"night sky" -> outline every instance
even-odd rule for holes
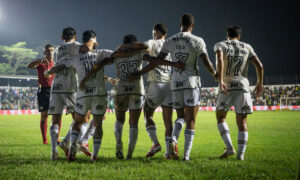
[[[123,36],[127,34],[133,34],[137,35],[139,41],[145,41],[151,38],[152,27],[157,22],[163,22],[167,25],[169,30],[168,37],[180,31],[179,24],[180,15],[187,12],[195,15],[195,27],[193,34],[202,37],[206,43],[210,57],[214,64],[215,58],[213,51],[213,46],[217,42],[225,39],[225,32],[226,26],[235,24],[240,26],[243,30],[242,40],[252,45],[264,65],[266,75],[291,75],[300,74],[298,68],[300,64],[298,60],[297,51],[300,47],[300,22],[296,4],[292,1],[282,1],[260,0],[242,1],[238,0],[234,1],[216,0],[205,1],[197,0],[184,0],[179,1],[171,0],[154,0],[150,1],[136,0],[117,1],[87,0],[0,0],[0,45],[10,45],[20,41],[26,41],[29,48],[35,48],[43,46],[47,43],[51,43],[57,45],[61,43],[60,37],[62,29],[67,26],[73,26],[79,35],[78,40],[81,41],[81,35],[84,30],[93,29],[97,34],[97,38],[100,44],[100,48],[113,49],[122,42]],[[211,80],[210,76],[204,69],[202,63],[200,63],[201,76],[203,80]],[[105,73],[114,76],[114,69],[111,65]],[[250,76],[255,75],[255,71],[253,67],[250,70]]]

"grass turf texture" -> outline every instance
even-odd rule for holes
[[[235,160],[235,156],[224,160],[215,158],[223,153],[224,145],[217,129],[214,112],[199,112],[197,117],[196,130],[190,162],[182,162],[184,139],[184,130],[179,139],[179,145],[180,161],[163,159],[165,149],[164,136],[164,128],[161,113],[155,113],[154,119],[157,124],[157,134],[163,149],[153,157],[146,160],[145,156],[151,146],[151,142],[146,132],[142,117],[139,123],[139,137],[132,160],[119,160],[115,159],[114,115],[108,114],[104,124],[104,135],[99,155],[100,161],[96,163],[90,163],[90,159],[82,154],[77,154],[76,162],[68,163],[62,151],[58,148],[60,159],[56,162],[50,161],[51,145],[43,145],[39,126],[39,115],[16,115],[0,116],[0,179],[123,179],[241,179],[295,179],[299,165],[300,151],[300,112],[283,111],[285,112],[256,112],[248,117],[249,140],[244,162]],[[227,120],[234,146],[237,150],[237,127],[235,123],[235,116],[234,112],[229,112]],[[64,116],[60,136],[65,135],[71,122],[71,116]],[[127,152],[128,137],[129,127],[127,118],[124,128],[123,134],[124,152]],[[51,142],[49,133],[50,119],[48,119],[48,141]],[[92,138],[89,142],[92,152]]]

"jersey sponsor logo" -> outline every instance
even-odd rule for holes
[[[85,93],[93,93],[95,88],[93,87],[91,88],[87,88],[85,89]]]
[[[130,92],[134,91],[134,86],[124,86],[122,87],[124,92]]]
[[[184,81],[175,81],[175,84],[176,88],[183,87],[184,85]]]
[[[191,42],[190,41],[190,38],[181,36],[177,36],[173,38],[173,41],[178,42],[176,41],[181,41],[187,43]]]
[[[52,87],[53,92],[54,91],[57,91],[62,89],[62,84],[54,84]]]
[[[239,86],[239,82],[228,82],[229,86],[229,88],[238,88]]]

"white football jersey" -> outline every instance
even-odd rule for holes
[[[215,52],[219,51],[223,52],[224,66],[223,75],[225,84],[226,82],[228,89],[229,90],[239,90],[237,89],[244,90],[248,92],[249,92],[249,82],[247,78],[249,62],[252,57],[256,56],[256,54],[253,49],[249,44],[240,41],[234,40],[226,40],[215,44],[214,49]]]
[[[94,65],[102,61],[105,57],[110,57],[113,52],[114,51],[103,49],[99,50],[95,50],[87,52],[83,54],[80,53],[79,55],[75,56],[71,59],[67,60],[65,60],[61,63],[68,67],[72,67],[75,69],[78,76],[78,83],[80,83],[84,78],[91,70]],[[106,92],[107,93],[105,84],[104,79],[104,68],[103,68],[99,70],[95,74],[88,79],[85,84],[87,88],[83,91],[79,89],[78,89],[76,98],[88,97],[93,96],[106,96]]]
[[[114,59],[114,63],[116,66],[117,78],[120,79],[120,80],[116,88],[117,94],[118,95],[130,95],[128,94],[135,95],[143,95],[144,93],[144,88],[143,81],[142,77],[132,82],[130,82],[126,81],[129,74],[139,71],[143,68],[142,67],[144,53],[143,53],[135,55],[119,58]]]
[[[76,92],[77,86],[77,77],[74,69],[72,68],[63,68],[59,73],[55,74],[55,78],[54,76],[51,92],[52,93],[72,93]],[[54,56],[54,62],[56,66],[60,65],[61,62],[66,59],[70,59],[71,57],[79,54],[80,45],[82,45],[78,42],[77,41],[73,42],[64,42],[56,48],[55,47]]]
[[[180,32],[171,37],[167,39],[163,45],[161,52],[165,54],[171,53],[170,54],[173,62],[182,61],[185,65],[185,70],[174,69],[172,76],[171,85],[171,90],[173,91],[185,89],[192,89],[199,88],[201,85],[199,69],[198,64],[198,56],[204,53],[207,54],[206,46],[203,39],[194,35],[189,32]]]
[[[147,81],[164,82],[168,82],[170,81],[171,73],[171,68],[172,67],[168,66],[161,65],[156,67],[148,73]],[[162,46],[165,41],[166,40],[154,40],[152,39],[145,42],[148,46],[149,51],[150,49],[149,55],[152,56],[156,57],[159,53],[161,50]],[[165,59],[171,61],[169,54]]]

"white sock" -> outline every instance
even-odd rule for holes
[[[88,143],[89,139],[94,135],[95,129],[96,128],[94,124],[94,120],[90,121],[89,125],[86,131],[86,132],[80,141],[80,143]]]
[[[156,131],[156,127],[157,126],[154,125],[146,127],[146,130],[150,138],[153,143],[153,145],[155,145],[159,144],[157,137]]]
[[[231,150],[233,149],[232,140],[231,142],[231,137],[230,135],[228,126],[226,122],[221,122],[223,123],[218,123],[218,129],[223,140],[227,148],[227,149]]]
[[[78,140],[78,142],[82,139],[86,132],[87,131],[88,123],[82,123],[81,127],[80,128],[80,132]]]
[[[165,136],[165,146],[166,144],[165,156],[169,156],[170,154],[170,145],[169,145],[171,140],[173,139],[169,136]]]
[[[184,152],[184,158],[187,160],[189,160],[190,153],[192,148],[193,141],[195,132],[195,130],[190,129],[186,129],[185,132],[185,137]]]
[[[239,131],[238,134],[238,156],[240,155],[244,155],[245,153],[246,148],[247,146],[248,136],[248,132],[246,131]]]
[[[69,130],[66,136],[64,137],[63,142],[66,142],[64,143],[69,144],[70,140],[70,136],[71,132],[74,122],[75,121],[73,121],[70,126]]]
[[[59,126],[57,125],[52,125],[51,127],[50,125],[50,130],[51,142],[52,152],[57,151],[57,146],[58,136]]]
[[[184,124],[184,119],[182,118],[177,118],[177,120],[175,121],[173,130],[172,135],[172,140],[177,143],[177,142],[179,138],[179,136]]]
[[[79,132],[77,131],[71,131],[71,138],[70,136],[71,147],[74,146],[76,147],[73,148],[76,148],[77,139],[78,141]]]
[[[130,127],[129,138],[128,151],[127,156],[132,156],[132,155],[134,151],[135,146],[138,138],[138,127],[136,126],[132,126]]]
[[[98,157],[98,153],[101,145],[101,139],[93,139],[93,155],[94,157]]]
[[[122,122],[117,120],[115,123],[115,132],[116,144],[118,145],[122,144],[122,138],[123,124],[121,123]]]

